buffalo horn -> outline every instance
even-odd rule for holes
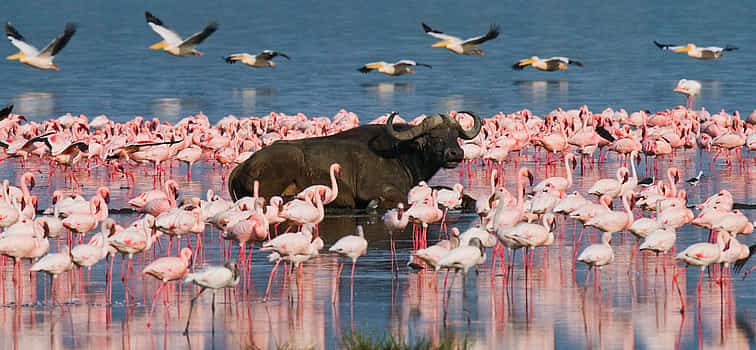
[[[400,131],[395,130],[393,126],[393,120],[397,113],[393,111],[386,124],[386,129],[389,135],[398,140],[405,141],[413,139],[440,125],[444,122],[440,115],[436,115],[428,117],[419,125],[410,128],[406,130]]]
[[[454,118],[450,117],[448,118],[459,131],[459,138],[463,139],[468,140],[475,138],[479,133],[482,125],[481,120],[478,115],[473,112],[469,111],[461,111],[457,114],[463,113],[472,116],[474,120],[474,124],[472,128],[468,130],[464,130],[458,122]]]

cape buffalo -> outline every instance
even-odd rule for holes
[[[459,112],[473,116],[474,126],[465,131],[455,119],[447,115],[439,114],[427,117],[420,125],[392,124],[396,113],[392,113],[385,125],[365,125],[330,136],[289,141],[278,141],[259,151],[232,171],[229,177],[229,192],[234,199],[252,195],[255,179],[260,182],[260,195],[266,198],[275,195],[292,196],[310,185],[329,183],[329,168],[332,163],[339,163],[342,169],[338,181],[338,197],[330,206],[349,208],[365,208],[372,201],[384,208],[392,207],[401,202],[405,202],[409,189],[420,181],[428,181],[441,167],[454,168],[463,160],[463,151],[458,144],[458,138],[473,139],[481,129],[481,119],[473,112]]]

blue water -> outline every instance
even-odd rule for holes
[[[750,18],[756,6],[748,1],[709,2],[663,1],[606,2],[585,0],[505,3],[490,1],[405,1],[355,2],[323,1],[306,2],[272,1],[137,1],[117,2],[12,0],[4,2],[3,13],[35,46],[42,47],[61,32],[66,20],[79,23],[79,30],[56,60],[62,71],[39,71],[14,61],[0,61],[3,81],[0,102],[17,103],[17,111],[33,118],[48,118],[68,112],[90,115],[105,114],[120,121],[137,115],[156,116],[169,122],[202,110],[214,120],[229,114],[244,116],[280,112],[330,116],[343,108],[357,113],[364,121],[393,110],[409,116],[467,108],[485,115],[528,108],[541,115],[557,107],[572,108],[585,104],[594,109],[615,108],[660,110],[684,103],[684,99],[671,91],[679,78],[702,80],[703,89],[695,104],[716,111],[723,109],[751,112],[754,92],[753,49],[756,43]],[[206,54],[201,57],[176,57],[146,48],[161,39],[145,23],[143,11],[148,9],[183,36],[191,35],[215,18],[220,29],[198,48]],[[458,56],[442,48],[430,48],[435,39],[422,32],[421,21],[447,33],[467,37],[483,34],[493,22],[502,26],[499,38],[481,45],[486,54],[481,57]],[[718,60],[698,61],[681,54],[659,51],[651,41],[723,46],[730,44],[741,48]],[[258,69],[224,63],[221,56],[239,51],[257,52],[263,49],[279,50],[293,57],[291,61],[281,59],[276,69]],[[534,55],[545,57],[561,55],[581,60],[586,65],[559,72],[511,71],[512,62]],[[432,70],[419,66],[415,75],[396,77],[360,73],[355,70],[367,61],[413,59],[433,66]],[[8,41],[0,47],[2,57],[16,53]]]

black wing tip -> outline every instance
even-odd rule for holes
[[[223,57],[222,57],[226,63],[233,64],[237,61],[235,60],[233,60],[231,55]]]
[[[524,70],[525,66],[521,66],[519,62],[514,64],[510,67],[514,70],[516,70],[520,71]]]
[[[433,29],[429,26],[423,22],[421,22],[421,24],[423,28],[426,33],[433,33],[442,34],[443,32],[436,30]]]
[[[285,54],[280,52],[276,52],[277,55],[285,58],[288,60],[290,60],[290,56],[289,56]]]
[[[669,47],[673,45],[669,44],[664,44],[657,42],[659,41],[654,40],[653,42],[659,49],[664,50],[669,50]]]
[[[372,69],[365,67],[367,66],[363,66],[357,69],[360,72],[364,73],[368,73],[372,71]]]
[[[585,65],[581,62],[576,60],[569,59],[568,62],[570,64],[574,64],[574,65],[582,68]]]
[[[215,20],[211,20],[205,28],[205,31],[215,32],[218,28],[218,22]]]
[[[73,35],[76,31],[78,27],[78,24],[74,22],[67,22],[64,29],[64,34],[69,35]]]
[[[24,40],[23,36],[17,31],[10,21],[8,21],[7,23],[6,21],[5,29],[6,35],[18,40]]]
[[[601,137],[610,142],[614,142],[615,138],[611,133],[602,126],[600,126],[596,128],[596,130],[597,134]]]
[[[738,47],[730,45],[726,45],[726,47],[722,50],[725,51],[733,51],[739,49]]]
[[[163,25],[163,23],[160,19],[156,17],[150,12],[149,11],[145,11],[145,16],[146,20],[148,23],[152,23],[158,25]]]

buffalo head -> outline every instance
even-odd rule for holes
[[[409,142],[411,147],[423,153],[427,160],[441,165],[446,168],[455,168],[464,158],[464,152],[459,146],[457,138],[468,140],[477,136],[481,129],[481,119],[473,112],[462,111],[458,113],[468,114],[474,118],[474,126],[470,129],[464,130],[454,118],[444,114],[438,114],[425,118],[421,124],[400,130],[393,125],[393,119],[397,115],[395,112],[391,114],[385,126],[388,134],[394,139],[401,142]]]

